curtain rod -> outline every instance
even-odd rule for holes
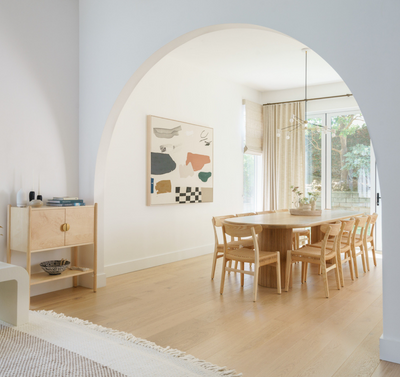
[[[345,97],[349,97],[354,95],[352,94],[345,94],[343,95],[332,96],[326,97],[313,98],[307,99],[308,100],[307,101],[320,100],[336,98]],[[274,105],[281,104],[298,102],[302,102],[306,101],[305,99],[301,99],[303,100],[299,100],[287,101],[283,102],[271,103],[263,104],[263,106],[268,105]]]

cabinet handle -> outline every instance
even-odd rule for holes
[[[65,232],[69,230],[70,229],[70,225],[71,224],[65,223],[61,226],[61,230]]]

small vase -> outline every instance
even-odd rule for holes
[[[27,205],[27,199],[25,191],[22,189],[21,189],[17,192],[16,203],[17,203],[17,207],[26,207]]]
[[[315,211],[316,209],[316,201],[313,201],[309,204],[311,204],[311,211]]]

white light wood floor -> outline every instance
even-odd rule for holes
[[[246,277],[245,286],[241,290],[239,276],[232,273],[226,281],[224,296],[219,295],[221,259],[217,266],[217,273],[214,281],[210,281],[211,255],[208,255],[114,277],[107,279],[107,285],[96,293],[84,288],[72,288],[31,298],[31,310],[45,309],[88,320],[101,325],[128,332],[163,346],[171,346],[218,365],[235,369],[247,376],[299,376],[400,376],[400,365],[379,361],[379,338],[382,333],[381,259],[377,268],[371,263],[371,271],[365,274],[360,271],[360,277],[354,283],[350,280],[348,266],[345,267],[346,286],[340,291],[335,289],[334,274],[330,273],[330,298],[326,299],[323,292],[322,279],[317,273],[316,268],[310,267],[307,284],[300,284],[300,264],[294,265],[294,285],[290,291],[277,295],[275,289],[259,287],[258,302],[252,303],[252,277]]]

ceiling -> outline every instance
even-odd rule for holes
[[[240,28],[219,31],[206,34],[196,38],[188,42],[171,52],[169,56],[192,65],[210,73],[260,91],[282,90],[291,88],[304,87],[305,77],[305,53],[301,50],[307,46],[289,37],[273,31]],[[308,86],[340,82],[342,81],[339,75],[320,57],[314,52],[310,50],[308,54]]]

